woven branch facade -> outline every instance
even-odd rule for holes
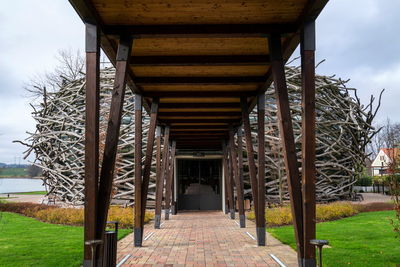
[[[366,106],[362,105],[354,90],[347,89],[344,81],[330,77],[316,75],[317,152],[317,201],[326,201],[347,198],[352,191],[352,186],[362,170],[365,157],[365,147],[375,131],[371,124],[377,110],[373,110],[373,100]],[[84,200],[84,169],[85,81],[84,76],[80,79],[66,82],[59,90],[45,95],[41,104],[34,107],[32,114],[37,123],[36,129],[23,144],[28,145],[27,155],[34,151],[36,158],[34,164],[43,169],[43,181],[49,191],[67,204],[82,205]],[[266,91],[266,119],[265,130],[266,171],[265,180],[267,201],[280,202],[289,199],[282,148],[280,141],[277,119],[277,110],[273,86]],[[125,98],[116,165],[112,198],[115,203],[134,204],[134,95],[127,87]],[[301,158],[301,72],[299,67],[287,67],[286,72],[295,138],[300,166]],[[115,73],[113,68],[106,68],[101,71],[100,80],[101,93],[100,108],[100,156],[104,147],[105,136]],[[148,198],[148,207],[154,207],[155,191],[155,154],[152,165]],[[246,195],[251,196],[246,154],[244,151],[244,182]],[[253,142],[257,152],[256,130],[257,126],[256,112],[250,114]],[[143,120],[143,155],[146,148],[149,117],[145,115]]]

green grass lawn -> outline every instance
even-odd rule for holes
[[[31,192],[23,192],[11,193],[9,194],[20,195],[44,195],[48,193],[45,191],[33,191]]]
[[[83,227],[56,225],[40,222],[34,219],[13,213],[1,212],[0,215],[0,266],[53,266],[62,267],[81,266],[83,255]],[[119,238],[126,236],[131,230],[119,229]]]
[[[26,168],[0,168],[0,178],[17,177],[29,177],[29,176],[28,172]]]
[[[395,266],[400,263],[400,239],[396,238],[391,226],[388,218],[394,218],[394,211],[382,211],[378,212],[366,212],[347,218],[329,222],[317,223],[317,239],[325,239],[329,241],[332,248],[324,248],[323,253],[324,266],[329,266],[333,267],[342,266],[365,266],[384,267]],[[295,248],[294,234],[292,225],[267,229],[271,234],[283,242]]]

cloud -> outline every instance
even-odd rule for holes
[[[0,105],[3,115],[0,120],[0,162],[12,163],[15,156],[20,157],[26,148],[19,144],[13,144],[12,141],[17,139],[22,140],[28,137],[26,131],[34,132],[35,124],[31,116],[31,108],[29,104],[29,99],[25,98],[24,84],[37,74],[52,70],[57,63],[55,57],[59,49],[65,49],[82,50],[84,46],[84,27],[80,19],[68,1],[40,0],[41,1],[20,0],[18,1],[6,1],[0,10],[0,74]],[[18,12],[8,12],[11,10],[18,10]]]
[[[400,122],[400,115],[398,111],[399,107],[400,91],[400,62],[387,68],[378,69],[378,70],[371,67],[361,67],[353,70],[350,75],[352,78],[348,85],[359,88],[360,93],[365,103],[369,98],[367,92],[377,96],[383,88],[385,91],[382,98],[382,105],[377,115],[376,120],[378,122],[384,122],[388,116],[393,121]]]

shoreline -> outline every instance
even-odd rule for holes
[[[41,177],[37,177],[21,176],[8,176],[6,177],[0,176],[0,179],[41,179]]]

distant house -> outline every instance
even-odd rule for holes
[[[399,148],[381,148],[378,154],[371,164],[372,172],[374,176],[377,175],[384,175],[388,174],[388,170],[391,163],[393,159],[397,157],[399,154]]]

